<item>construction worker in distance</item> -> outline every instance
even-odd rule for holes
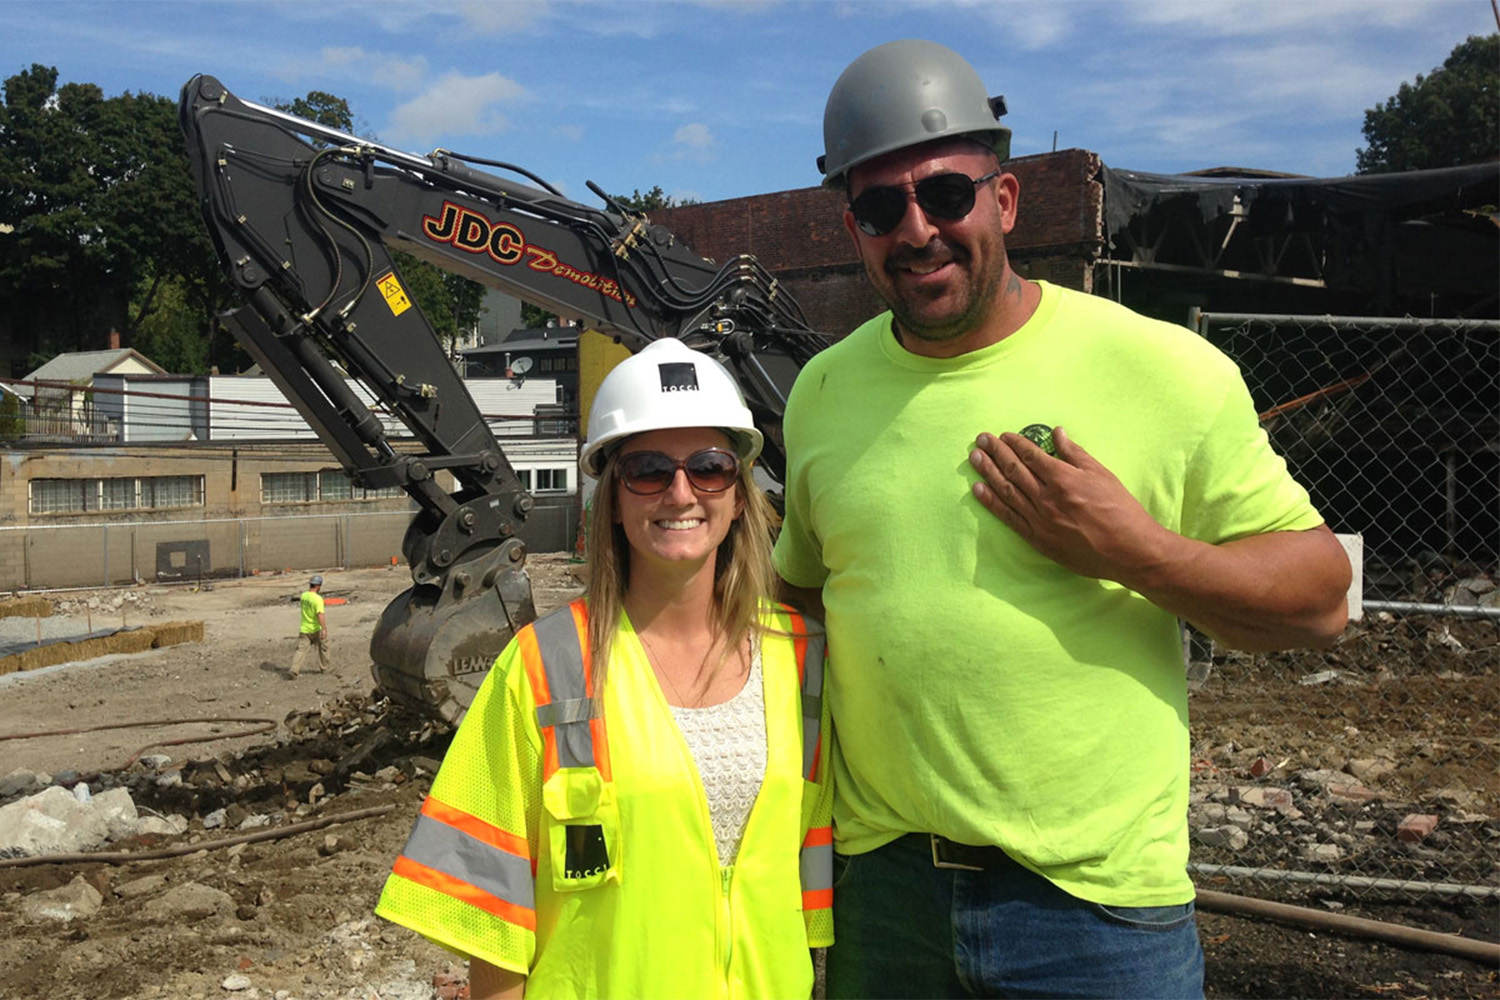
[[[317,648],[320,671],[327,672],[329,665],[329,660],[325,608],[325,601],[320,592],[323,582],[322,575],[312,575],[306,591],[302,593],[300,600],[300,625],[297,646],[289,673],[290,679],[299,676],[310,648]]]
[[[808,997],[814,977],[809,948],[831,945],[831,789],[828,782],[828,714],[823,709],[822,626],[771,601],[769,505],[750,473],[763,442],[731,376],[716,360],[665,338],[620,363],[601,384],[591,410],[581,468],[598,481],[586,534],[587,586],[583,597],[522,629],[499,657],[464,717],[375,911],[469,958],[471,997]]]

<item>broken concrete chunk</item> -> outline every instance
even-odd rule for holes
[[[135,898],[153,893],[163,888],[168,884],[168,880],[160,874],[152,874],[116,886],[113,891],[115,895],[125,899]]]
[[[109,833],[107,823],[92,806],[79,802],[72,793],[62,786],[53,785],[36,794],[0,807],[0,850],[12,857],[72,853],[80,852],[104,843]]]
[[[1333,863],[1342,859],[1344,855],[1343,849],[1338,844],[1324,843],[1302,844],[1299,851],[1302,860],[1311,862],[1326,863]]]
[[[67,885],[51,890],[31,894],[22,899],[21,910],[29,918],[35,920],[52,920],[66,923],[95,914],[102,907],[103,896],[80,875]]]
[[[196,883],[185,883],[171,889],[159,897],[148,901],[142,908],[142,914],[145,919],[163,923],[199,920],[232,914],[236,908],[232,898],[220,890]]]
[[[1215,847],[1225,847],[1233,851],[1239,851],[1247,845],[1249,839],[1246,831],[1235,826],[1221,826],[1199,829],[1193,833],[1194,839],[1206,846]]]

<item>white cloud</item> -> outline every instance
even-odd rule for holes
[[[1420,3],[1376,2],[1372,0],[1320,0],[1316,2],[1291,2],[1287,0],[1229,3],[1198,0],[1136,0],[1117,7],[1118,13],[1126,20],[1149,25],[1185,27],[1194,34],[1227,37],[1262,35],[1281,35],[1294,31],[1314,31],[1342,34],[1365,28],[1396,28],[1427,23],[1431,16]]]
[[[954,6],[984,18],[999,32],[1007,47],[1027,51],[1042,50],[1057,44],[1074,34],[1075,14],[1089,10],[1089,6],[1054,2],[1026,4],[1018,3],[998,3],[993,0],[962,0]],[[982,53],[977,51],[970,54],[977,59]]]
[[[343,71],[342,75],[351,76],[362,81],[401,91],[411,90],[421,85],[428,74],[428,62],[425,56],[406,57],[384,52],[371,52],[357,46],[328,46],[320,50],[322,68]]]
[[[672,141],[673,151],[672,158],[678,160],[688,160],[696,162],[707,162],[717,158],[718,142],[707,125],[700,123],[692,123],[676,129]]]
[[[493,0],[457,0],[451,3],[436,5],[458,15],[467,27],[480,35],[489,36],[505,35],[525,30],[545,19],[550,12],[549,0],[507,0],[500,2]]]
[[[584,128],[580,125],[565,125],[559,124],[552,127],[550,131],[553,136],[568,142],[576,142],[581,141],[584,135]]]
[[[468,76],[451,70],[432,84],[420,95],[399,105],[392,111],[390,121],[384,132],[395,142],[424,145],[442,137],[467,137],[493,134],[507,128],[509,123],[499,106],[514,103],[525,96],[526,91],[520,84],[497,73],[491,73],[480,76]]]
[[[712,147],[715,143],[714,137],[706,125],[699,123],[693,123],[676,129],[673,139],[674,143],[688,148],[705,148]]]

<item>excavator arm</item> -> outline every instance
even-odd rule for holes
[[[456,724],[496,656],[518,629],[535,617],[519,528],[533,503],[392,262],[396,249],[609,334],[633,350],[668,335],[721,359],[735,374],[767,443],[762,465],[778,481],[785,474],[779,421],[795,373],[828,341],[809,329],[795,300],[749,255],[720,265],[697,256],[664,228],[602,196],[604,209],[580,205],[521,168],[442,151],[423,156],[396,150],[235,97],[212,76],[196,76],[182,90],[180,117],[207,227],[226,273],[247,303],[222,319],[355,479],[366,486],[404,488],[418,506],[402,545],[414,585],[387,607],[370,643],[376,681],[389,695]],[[395,447],[376,414],[347,386],[346,373],[410,431],[418,447]],[[476,163],[525,177],[528,185],[479,169]],[[451,492],[434,473],[452,474]]]

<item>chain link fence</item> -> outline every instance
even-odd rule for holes
[[[241,577],[265,571],[382,566],[401,559],[403,538],[412,515],[408,510],[266,517],[160,521],[121,521],[43,525],[0,526],[0,592],[100,587]],[[540,497],[518,533],[533,552],[573,551],[577,535],[578,501],[575,495],[554,498]]]
[[[1197,330],[1239,362],[1271,440],[1334,530],[1363,540],[1363,612],[1332,650],[1248,656],[1217,650],[1200,638],[1190,644],[1193,716],[1192,867],[1201,885],[1228,878],[1338,895],[1500,898],[1500,590],[1500,326],[1500,322],[1204,313]]]

